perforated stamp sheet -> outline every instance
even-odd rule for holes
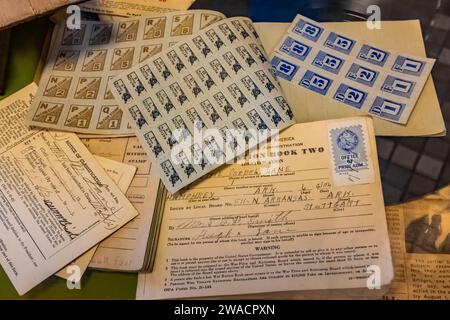
[[[223,20],[184,40],[119,75],[110,81],[110,86],[123,112],[130,116],[130,121],[141,143],[160,171],[162,180],[170,192],[176,192],[207,173],[258,144],[264,134],[269,135],[294,123],[292,111],[284,98],[278,83],[272,74],[269,62],[251,22],[248,18],[239,18]]]
[[[288,81],[304,89],[331,99],[345,106],[364,111],[369,114],[388,121],[406,124],[410,116],[435,63],[434,59],[416,57],[375,46],[369,43],[327,30],[323,25],[298,14],[284,36],[272,54],[271,61],[274,71],[281,81]]]
[[[374,178],[373,164],[371,160],[371,148],[369,134],[367,131],[367,119],[361,118],[357,118],[347,121],[341,121],[336,124],[328,124],[328,138],[331,154],[331,160],[332,164],[331,168],[334,185],[339,186],[364,184],[373,182]]]
[[[110,135],[131,134],[132,130],[125,115],[116,102],[108,86],[108,81],[116,75],[173,45],[177,42],[224,18],[220,12],[201,10],[193,10],[158,14],[137,18],[125,19],[117,22],[105,21],[82,21],[80,29],[67,29],[64,21],[56,26],[52,38],[51,48],[35,99],[26,120],[27,125],[81,133]]]

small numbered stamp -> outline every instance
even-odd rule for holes
[[[111,64],[111,70],[122,70],[126,69],[131,68],[133,60],[134,52],[134,47],[129,47],[131,48],[118,48],[114,49],[113,54],[113,56]]]
[[[130,21],[126,21],[122,22],[119,24],[116,38],[116,42],[123,42],[134,41],[137,39],[137,35],[139,28],[139,20],[134,20]]]
[[[60,71],[74,71],[76,67],[80,54],[80,50],[60,50],[57,56],[55,63],[53,67],[53,70]]]
[[[102,49],[98,50],[87,50],[85,56],[83,63],[82,70],[82,71],[87,72],[92,72],[103,71],[107,55],[107,50],[105,49]]]
[[[294,115],[292,109],[282,95],[275,98],[275,99],[279,107],[283,110],[285,114],[289,119],[289,120],[293,120],[294,119]]]
[[[364,103],[367,97],[367,93],[353,87],[351,87],[345,84],[341,84],[337,90],[334,96],[334,99],[341,102],[353,107],[360,109]]]
[[[426,62],[423,62],[415,59],[409,58],[402,56],[398,56],[396,59],[392,68],[392,70],[401,73],[414,76],[420,76],[422,72],[425,67]]]
[[[312,91],[320,94],[325,96],[327,93],[333,81],[330,79],[320,75],[308,70],[302,78],[299,83],[302,86]]]
[[[250,103],[248,99],[244,94],[240,88],[239,86],[234,83],[227,87],[227,88],[230,94],[233,98],[239,105],[242,109],[247,103]]]
[[[344,63],[344,59],[338,57],[330,54],[323,51],[319,51],[319,52],[312,62],[312,65],[337,75],[340,71]]]
[[[311,51],[311,47],[292,38],[288,36],[282,44],[279,50],[301,61],[304,61],[307,57]]]
[[[324,31],[324,29],[320,26],[316,24],[303,20],[305,19],[300,19],[294,27],[292,31],[295,33],[300,35],[309,40],[316,42],[320,37]]]
[[[64,76],[51,76],[44,91],[43,96],[58,98],[66,98],[72,82],[72,77]]]
[[[221,48],[225,46],[225,44],[223,40],[220,37],[214,30],[215,29],[211,29],[205,32],[206,36],[206,37],[216,49],[216,50],[220,50]]]
[[[116,130],[120,129],[123,113],[119,106],[115,105],[107,105],[101,107],[101,110],[97,124],[97,129],[108,130]]]
[[[86,25],[82,24],[79,29],[71,29],[65,28],[64,31],[61,43],[63,45],[69,45],[67,46],[74,45],[81,45],[83,42],[86,31]]]
[[[267,57],[263,50],[262,50],[260,46],[254,43],[250,43],[249,45],[252,50],[261,62],[264,63],[268,61]]]
[[[402,79],[392,76],[387,76],[381,88],[382,91],[390,93],[399,96],[407,98],[410,98],[413,92],[415,86],[415,82]]]
[[[144,32],[143,39],[146,40],[161,38],[163,38],[165,33],[166,23],[166,18],[164,17],[157,17],[155,18],[150,18],[146,19],[144,28]]]
[[[146,59],[155,55],[162,51],[162,44],[151,44],[149,45],[145,45],[141,46],[141,49],[139,58],[139,62],[146,60]]]
[[[192,174],[196,174],[197,172],[194,167],[193,165],[189,160],[189,158],[184,151],[180,151],[180,152],[173,155],[174,164],[175,164],[180,168],[181,168],[185,175],[186,175],[188,179]]]
[[[150,96],[149,98],[145,99],[142,103],[145,109],[151,117],[154,123],[159,117],[162,117],[161,113],[151,98]]]
[[[77,86],[74,96],[75,99],[96,99],[100,88],[101,81],[102,77],[80,77]]]
[[[143,135],[145,141],[150,148],[155,157],[158,158],[159,155],[163,155],[165,153],[164,150],[153,132],[154,131],[149,131]]]
[[[71,105],[70,109],[65,122],[64,125],[68,127],[88,129],[93,113],[94,107],[93,105]]]
[[[337,51],[346,54],[350,54],[355,44],[355,41],[351,39],[337,34],[333,32],[331,32],[325,42],[324,45]]]
[[[222,55],[226,64],[232,69],[234,74],[238,74],[243,68],[242,66],[233,54],[233,53],[229,51]]]
[[[364,44],[366,45],[363,45],[359,53],[358,54],[358,58],[372,64],[382,67],[384,66],[389,56],[388,52],[371,46]]]
[[[221,20],[222,18],[223,17],[213,14],[207,13],[203,13],[201,14],[200,23],[200,28],[201,30]]]
[[[190,66],[199,61],[199,60],[197,56],[193,51],[190,46],[186,43],[180,45],[179,49],[181,53],[189,63]]]
[[[210,47],[209,47],[201,36],[198,36],[194,38],[193,37],[192,41],[197,49],[200,51],[202,56],[206,58],[210,54],[212,54]]]
[[[127,87],[123,81],[119,79],[113,82],[114,89],[115,89],[122,100],[125,104],[131,100],[133,100],[132,96],[131,96],[130,92]]]
[[[379,117],[385,119],[393,121],[399,121],[403,112],[405,108],[405,104],[397,102],[380,97],[377,97],[369,110],[369,113]]]
[[[236,35],[231,29],[228,24],[224,23],[219,25],[219,28],[226,38],[230,44],[237,40],[237,36]]]
[[[290,81],[293,79],[299,68],[299,67],[294,64],[287,61],[276,56],[274,56],[271,62],[272,68],[276,76],[280,77],[286,80]]]
[[[40,102],[34,115],[32,121],[36,122],[52,124],[57,124],[62,113],[65,104],[59,103],[48,102],[42,101],[44,102]]]
[[[166,160],[160,164],[161,170],[164,176],[169,182],[172,187],[175,188],[175,186],[181,183],[182,183],[182,181],[179,175],[170,161],[171,160]]]
[[[246,113],[246,114],[253,126],[254,127],[259,131],[263,131],[268,129],[269,128],[260,115],[255,109],[253,109]]]
[[[92,29],[89,41],[89,45],[103,45],[108,44],[110,40],[113,27],[113,25],[111,24],[94,24],[92,28]]]
[[[231,22],[233,26],[240,36],[244,39],[248,38],[251,35],[248,32],[239,21],[240,20],[234,20]]]
[[[256,61],[253,57],[247,50],[244,46],[240,46],[236,48],[236,50],[239,55],[247,66],[250,67],[254,64],[256,63]]]
[[[181,36],[192,35],[193,31],[194,21],[194,14],[184,14],[180,15],[177,15],[173,17],[171,28],[171,36]]]
[[[251,77],[247,76],[243,78],[242,77],[241,82],[248,92],[251,97],[256,101],[261,97],[261,99],[264,95],[264,94],[261,90],[256,84]]]
[[[269,101],[267,101],[260,105],[261,109],[272,122],[275,127],[279,127],[278,126],[280,122],[284,122],[283,118],[280,115],[275,109]]]
[[[136,105],[129,108],[128,109],[130,115],[136,125],[139,129],[140,130],[148,124],[143,114],[137,105]]]
[[[362,66],[355,63],[353,63],[346,75],[346,78],[354,81],[361,84],[371,87],[373,86],[379,75],[379,72]]]

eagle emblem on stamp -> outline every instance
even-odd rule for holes
[[[357,134],[350,130],[346,129],[339,134],[337,138],[337,144],[340,149],[349,152],[353,150],[357,147],[359,143],[359,139]]]
[[[332,129],[330,133],[331,137],[335,169],[339,173],[343,173],[355,171],[359,171],[363,169],[368,169],[368,161],[367,152],[362,129],[363,128],[359,125]]]

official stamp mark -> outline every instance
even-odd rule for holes
[[[334,170],[338,173],[344,173],[354,171],[359,171],[364,169],[368,169],[368,159],[367,152],[361,125],[355,125],[336,129],[330,129],[330,135],[334,164]]]

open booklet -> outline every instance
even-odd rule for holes
[[[393,271],[372,120],[367,117],[361,117],[294,125],[280,134],[279,139],[273,139],[268,149],[251,152],[245,162],[228,165],[209,175],[183,192],[170,196],[165,204],[159,244],[153,272],[139,275],[137,299],[185,298],[250,294],[273,292],[291,292],[286,294],[272,294],[252,297],[291,298],[305,297],[306,291],[313,295],[326,290],[354,289],[345,291],[346,295],[370,296],[383,294],[384,290],[368,290],[383,288],[392,281]],[[271,157],[270,166],[259,164],[266,157]],[[268,176],[264,174],[269,167],[275,174]]]
[[[28,130],[22,122],[36,86],[32,84],[2,101],[0,111],[1,124],[0,151],[0,262],[19,294],[23,294],[47,278],[115,232],[138,214],[136,210],[75,134],[40,130]]]

